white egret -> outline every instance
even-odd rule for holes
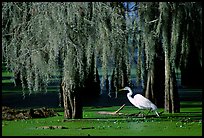
[[[128,90],[129,92],[128,94],[127,92],[127,97],[132,104],[136,107],[140,109],[149,109],[149,111],[155,111],[156,115],[159,116],[158,112],[155,110],[157,110],[157,106],[151,102],[151,101],[140,94],[136,94],[133,99],[132,97],[133,93],[131,89],[132,88],[126,87],[125,88],[118,90],[120,91],[124,90]]]

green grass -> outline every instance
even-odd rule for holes
[[[2,73],[2,77],[12,77],[13,75],[13,73],[4,71]]]
[[[116,111],[120,106],[105,107],[101,108],[91,107],[84,107],[83,112],[83,119],[72,119],[64,121],[63,113],[63,109],[59,108],[54,109],[63,116],[59,116],[46,118],[25,120],[11,121],[2,120],[2,136],[85,136],[89,135],[94,136],[202,136],[202,102],[192,101],[181,101],[181,113],[169,114],[164,112],[160,118],[155,117],[145,118],[132,117],[122,116],[117,116],[105,115],[97,114],[98,111],[110,111],[108,112]],[[2,89],[3,96],[8,96],[12,92],[19,93],[22,91],[17,87],[6,89]],[[126,106],[120,113],[138,113],[139,110],[132,106]],[[41,126],[63,126],[69,129],[41,129],[35,128]],[[13,75],[7,72],[2,72],[2,76],[8,77]],[[2,83],[13,83],[11,79],[3,80],[2,79]],[[56,92],[56,88],[48,88],[48,92]],[[159,109],[159,112],[163,111],[163,109]]]
[[[98,108],[94,107],[84,107],[83,114],[83,119],[69,119],[65,121],[64,120],[62,109],[58,109],[60,116],[38,119],[23,120],[13,121],[2,121],[2,135],[5,136],[85,136],[89,135],[94,136],[202,136],[202,109],[201,102],[197,102],[198,108],[182,108],[181,113],[171,114],[163,113],[160,118],[154,117],[147,118],[129,117],[123,115],[119,116],[105,115],[97,114],[98,111],[114,111],[118,109],[118,106]],[[126,106],[120,113],[136,113],[140,111],[132,106]],[[69,129],[44,129],[36,128],[41,126],[63,126]],[[159,111],[163,111],[160,108]],[[191,102],[188,103],[191,104]]]
[[[6,83],[4,84],[9,83],[13,83],[15,82],[11,79],[5,79],[7,80],[2,80],[2,83]]]
[[[2,77],[7,77],[9,78],[7,79],[2,79],[2,83],[13,83],[14,82],[12,78],[10,78],[8,77],[13,77],[13,73],[4,71],[2,73]]]

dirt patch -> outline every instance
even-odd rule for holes
[[[24,119],[39,118],[43,118],[55,116],[59,116],[60,115],[56,112],[54,110],[43,107],[41,108],[34,108],[36,109],[31,108],[26,110],[22,110],[11,108],[6,106],[2,106],[2,120],[17,120]]]
[[[67,127],[61,126],[42,126],[38,127],[35,128],[39,129],[69,129]]]

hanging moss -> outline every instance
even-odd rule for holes
[[[63,68],[63,79],[69,82],[69,88],[74,88],[76,86],[84,87],[84,83],[87,73],[91,73],[95,74],[95,80],[97,73],[97,63],[99,59],[102,64],[104,78],[108,75],[108,69],[116,67],[116,64],[110,64],[116,62],[113,60],[119,60],[122,55],[121,52],[114,52],[117,51],[121,51],[121,48],[124,44],[124,30],[121,29],[124,18],[117,12],[118,8],[113,9],[109,3],[98,2],[64,3],[34,3],[30,2],[26,3],[8,3],[4,2],[2,5],[3,11],[2,15],[3,25],[3,47],[2,46],[3,55],[8,67],[12,71],[21,73],[22,87],[26,88],[25,82],[29,89],[29,93],[40,90],[42,86],[47,86],[52,76],[60,76],[58,62],[60,57],[63,62],[61,68]],[[93,54],[95,62],[94,67],[90,67],[93,65],[92,58]],[[95,68],[94,72],[90,72],[89,67]],[[26,82],[22,81],[25,76]],[[23,73],[25,68],[27,73]],[[119,53],[121,55],[114,56]]]
[[[11,3],[3,2],[2,5],[2,56],[9,70],[16,73],[20,72],[21,79],[23,88],[28,87],[30,92],[40,90],[42,86],[47,87],[50,80],[53,76],[59,76],[61,67],[63,70],[63,79],[67,82],[72,90],[76,87],[84,87],[84,83],[89,73],[95,74],[96,80],[97,67],[102,67],[102,82],[104,82],[111,73],[114,74],[114,82],[115,92],[120,87],[126,85],[130,85],[130,78],[131,60],[137,60],[137,83],[143,82],[145,86],[147,71],[151,69],[154,59],[157,55],[155,46],[157,45],[158,40],[162,40],[162,47],[164,52],[167,52],[168,58],[171,64],[171,68],[178,67],[182,64],[186,63],[190,44],[195,42],[197,48],[202,39],[199,35],[202,31],[195,26],[202,27],[202,6],[196,2],[185,3],[181,2],[177,3],[167,2],[168,3],[161,2],[139,3],[138,8],[139,21],[134,21],[133,27],[128,27],[125,21],[125,11],[121,2],[112,3],[108,2],[95,2],[49,3],[45,2],[41,3],[27,2],[19,3],[9,2]],[[129,41],[134,41],[132,55],[130,52]],[[137,47],[137,59],[132,59],[135,51]],[[59,57],[63,61],[62,66],[58,66]],[[193,40],[189,41],[192,36]],[[194,38],[193,34],[196,34]]]

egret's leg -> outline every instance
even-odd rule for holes
[[[141,110],[138,114],[138,115],[141,114]]]
[[[140,111],[137,116],[140,117],[144,117],[144,112],[142,111]]]
[[[157,111],[155,110],[156,115],[159,117],[160,117]],[[152,112],[152,109],[150,109],[146,115],[148,115],[151,110]]]
[[[160,117],[157,111],[155,110],[156,115],[159,117]]]

